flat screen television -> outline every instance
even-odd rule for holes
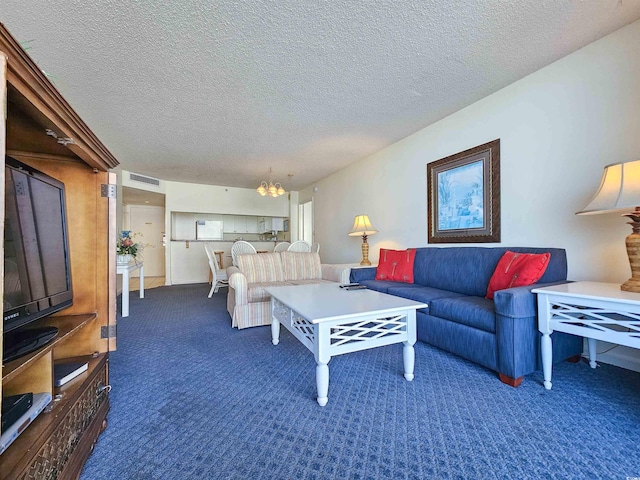
[[[24,335],[17,336],[16,331],[39,319],[70,306],[73,302],[65,198],[65,189],[63,183],[7,155],[5,167],[5,216],[4,239],[4,288],[3,307],[4,351],[11,350],[11,342],[18,337],[24,341]]]

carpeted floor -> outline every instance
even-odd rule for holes
[[[82,473],[81,480],[120,479],[297,479],[622,479],[640,476],[640,374],[604,364],[592,371],[586,362],[571,364],[563,362],[554,366],[552,391],[544,390],[541,373],[530,374],[517,390],[501,383],[493,372],[420,342],[416,344],[416,379],[409,383],[402,377],[402,346],[395,345],[337,357],[330,362],[329,404],[323,408],[315,402],[315,364],[312,354],[283,328],[279,346],[271,345],[269,327],[233,330],[225,308],[226,288],[208,300],[208,284],[156,288],[145,293],[145,300],[131,295],[130,317],[118,319],[118,350],[110,355],[111,406],[108,427],[99,440]]]

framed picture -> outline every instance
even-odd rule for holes
[[[428,214],[428,243],[483,243],[500,242],[500,139],[490,142],[427,164]]]

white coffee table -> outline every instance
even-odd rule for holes
[[[403,342],[404,377],[409,381],[413,380],[415,358],[414,345],[416,341],[416,309],[427,308],[426,304],[369,290],[344,290],[337,283],[273,287],[265,289],[271,295],[272,323],[272,341],[275,346],[279,343],[280,324],[284,326],[315,355],[316,364],[317,403],[324,407],[328,401],[329,371],[328,364],[332,356]]]

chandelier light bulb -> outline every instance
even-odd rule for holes
[[[274,198],[278,197],[287,193],[280,182],[273,182],[272,170],[273,169],[269,168],[269,181],[262,181],[259,186],[255,191],[262,196],[269,196]],[[288,173],[288,179],[290,180],[293,175]]]

